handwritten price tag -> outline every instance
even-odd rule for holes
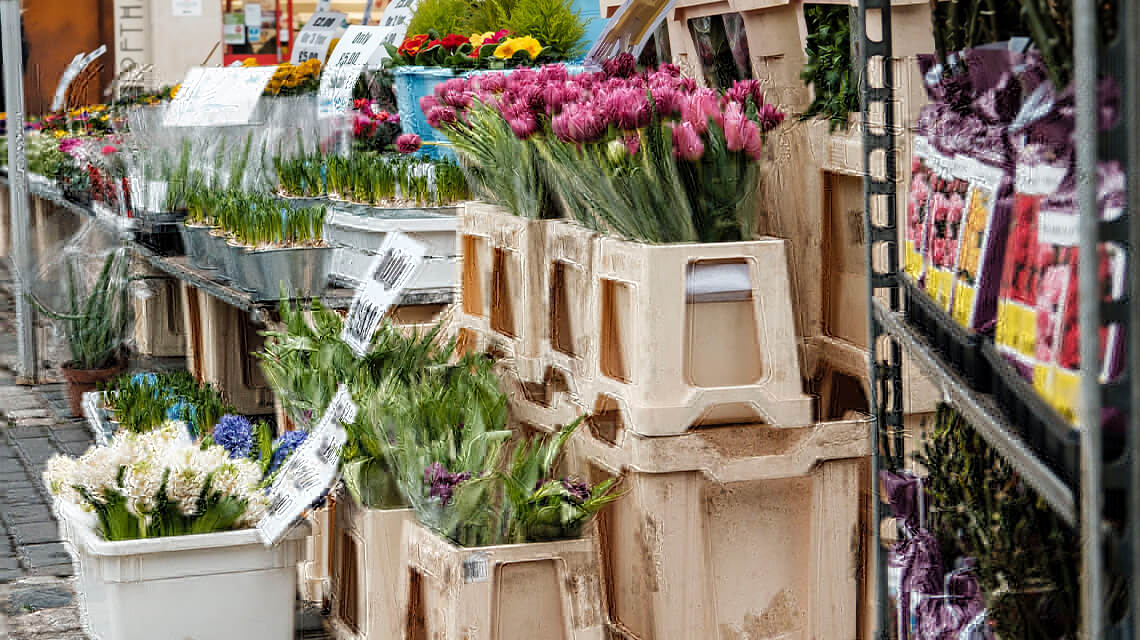
[[[325,60],[330,45],[336,34],[345,22],[346,13],[317,10],[299,32],[297,41],[291,53],[290,63],[296,65],[311,59]]]
[[[277,69],[272,66],[259,67],[225,67],[193,68],[187,74],[177,95],[170,105],[164,117],[164,126],[177,127],[247,125],[266,86]]]
[[[256,526],[265,546],[273,546],[288,532],[331,487],[336,480],[340,454],[348,435],[342,424],[353,422],[358,411],[346,387],[342,384],[320,420],[302,444],[287,460],[269,490],[269,509]]]
[[[353,25],[346,31],[329,58],[327,67],[322,75],[318,96],[318,116],[324,118],[344,113],[351,103],[353,91],[359,76],[365,69],[380,62],[384,57],[380,54],[386,50],[381,47],[385,31],[380,27]]]
[[[344,326],[341,337],[360,358],[366,353],[372,338],[384,315],[400,293],[417,273],[424,261],[426,247],[401,233],[391,233],[386,236],[370,269],[354,299]]]

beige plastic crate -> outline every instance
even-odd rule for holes
[[[264,339],[247,314],[185,283],[180,283],[182,293],[181,297],[186,339],[187,370],[199,381],[211,383],[238,412],[247,415],[265,415],[275,413],[274,398],[252,353],[261,349]]]
[[[460,300],[455,326],[473,342],[472,347],[511,359],[520,373],[531,379],[541,377],[541,348],[546,322],[543,286],[543,257],[545,238],[545,223],[516,216],[499,207],[481,202],[468,202],[461,209],[458,237]]]
[[[857,622],[871,612],[864,555],[869,533],[862,515],[867,505],[869,422],[859,419],[787,430],[763,426],[709,428],[670,438],[646,438],[625,432],[613,446],[589,432],[577,433],[575,455],[583,456],[592,481],[618,475],[624,495],[600,515],[598,527],[606,585],[608,620],[627,638],[638,640],[704,640],[710,638],[846,639],[860,637]]]
[[[179,285],[174,279],[148,279],[144,284],[144,290],[136,293],[132,298],[135,320],[134,329],[136,349],[140,355],[155,357],[171,357],[184,356],[186,352],[186,339],[180,298],[181,292]]]
[[[598,299],[587,294],[591,289],[591,281],[594,276],[594,259],[597,233],[569,221],[551,221],[546,223],[544,284],[546,312],[548,316],[542,342],[542,363],[545,370],[552,368],[563,374],[571,392],[576,393],[580,387],[585,390],[592,384],[595,374],[599,334],[596,330],[598,307]]]
[[[597,301],[598,354],[594,382],[579,380],[579,402],[596,414],[619,410],[628,429],[652,436],[678,435],[695,425],[735,423],[766,423],[776,425],[802,425],[812,423],[812,399],[803,392],[784,241],[772,238],[737,243],[650,245],[603,237],[596,240],[595,274],[588,296]],[[710,293],[701,283],[725,290],[727,282],[735,282],[733,290]]]
[[[335,508],[331,494],[325,506],[310,513],[307,519],[310,529],[309,537],[306,542],[306,551],[305,560],[299,564],[299,590],[303,601],[322,603],[330,596],[331,562],[331,538],[333,534],[333,515]]]
[[[384,640],[401,637],[404,615],[406,592],[399,588],[401,577],[406,570],[401,563],[403,527],[405,523],[415,521],[411,509],[382,510],[361,508],[343,491],[336,507],[336,524],[333,534],[336,539],[333,552],[331,597],[332,625],[338,638],[356,640]]]
[[[415,522],[407,522],[404,530],[405,570],[401,574],[401,590],[408,595],[405,640],[519,640],[537,638],[544,640],[604,640],[605,630],[602,609],[603,595],[596,539],[590,538],[544,543],[493,546],[471,549],[459,548]]]

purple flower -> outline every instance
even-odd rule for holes
[[[622,141],[631,156],[637,154],[640,149],[640,138],[638,135],[630,134],[622,137]]]
[[[567,495],[566,496],[571,503],[578,505],[583,504],[590,496],[590,490],[587,484],[574,478],[562,478],[561,484]]]
[[[447,91],[441,95],[442,102],[447,105],[458,109],[470,107],[473,97],[473,93],[469,91]]]
[[[422,140],[418,135],[410,133],[405,133],[396,138],[395,143],[397,150],[402,154],[409,154],[419,150],[422,145]]]
[[[682,105],[686,100],[682,93],[672,86],[660,85],[650,89],[654,101],[656,112],[664,116],[672,116],[680,113]]]
[[[455,123],[458,119],[458,114],[454,108],[446,106],[435,106],[426,112],[426,120],[429,125],[434,128],[438,128],[443,124]]]
[[[307,432],[302,430],[286,431],[273,442],[273,452],[270,465],[267,471],[267,475],[271,474],[279,468],[288,458],[307,438]]]
[[[565,106],[562,112],[553,118],[551,127],[554,133],[559,139],[565,142],[583,143],[597,141],[606,130],[606,123],[593,105],[584,103],[573,103]]]
[[[636,130],[649,124],[650,114],[647,97],[644,91],[631,88],[610,93],[605,99],[603,109],[609,120],[619,128],[627,131]]]
[[[767,103],[758,109],[758,117],[762,133],[768,133],[777,127],[785,118],[786,114],[770,103]]]
[[[624,78],[632,76],[636,73],[636,60],[633,55],[627,52],[623,52],[617,56],[603,62],[602,66],[604,71],[607,76],[612,77]]]
[[[563,64],[551,64],[545,65],[538,69],[537,73],[539,81],[546,83],[561,83],[569,79],[569,73]]]
[[[758,108],[764,104],[763,92],[758,81],[754,79],[736,81],[730,89],[725,93],[728,100],[739,103],[742,106],[747,106],[750,99]]]
[[[421,111],[426,114],[433,108],[439,105],[439,101],[435,95],[425,95],[420,99],[419,103]]]
[[[492,93],[499,93],[505,90],[507,83],[507,79],[504,74],[494,73],[489,73],[475,77],[473,80],[473,86],[480,90]]]
[[[696,161],[700,159],[704,152],[704,145],[696,128],[691,122],[685,121],[673,127],[673,141],[676,154],[680,157],[688,161]]]
[[[456,474],[450,473],[441,463],[435,462],[424,469],[424,483],[429,486],[429,497],[439,498],[442,506],[447,506],[456,487],[471,478],[471,474],[467,471]]]
[[[508,123],[512,131],[517,138],[524,140],[528,138],[536,132],[538,128],[537,120],[527,111],[523,111],[516,116],[508,119]]]
[[[222,417],[214,428],[212,436],[215,443],[222,446],[229,453],[231,458],[242,458],[249,457],[253,446],[252,426],[248,419],[237,415],[227,414]]]

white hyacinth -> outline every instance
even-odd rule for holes
[[[164,479],[166,467],[164,459],[158,458],[157,454],[138,458],[127,465],[123,478],[123,492],[127,500],[128,511],[137,516],[146,515],[155,509],[157,505],[157,497]]]
[[[81,503],[81,497],[75,487],[78,482],[76,475],[79,467],[77,459],[57,454],[51,457],[47,462],[43,477],[44,483],[52,494],[63,501],[76,504]]]
[[[125,460],[119,451],[109,447],[99,447],[91,450],[79,459],[75,475],[78,485],[82,487],[90,497],[100,503],[105,503],[105,491],[109,490],[120,491],[118,480],[119,470]]]
[[[261,491],[254,490],[247,498],[247,505],[246,510],[242,516],[240,524],[244,526],[251,527],[256,526],[257,522],[263,517],[268,510],[269,502],[268,495]]]

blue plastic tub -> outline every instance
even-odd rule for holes
[[[452,70],[438,67],[404,66],[394,69],[394,87],[403,133],[415,133],[425,142],[448,142],[446,136],[428,125],[426,116],[420,108],[419,103],[421,98],[432,94],[436,86],[456,75]],[[420,154],[430,159],[456,159],[453,148],[434,145],[426,145],[421,148]]]

